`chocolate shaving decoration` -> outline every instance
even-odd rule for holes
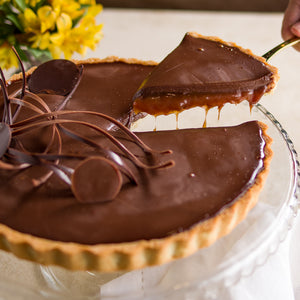
[[[30,91],[36,94],[42,93],[59,95],[65,96],[71,93],[77,83],[80,76],[80,70],[77,65],[72,62],[68,60],[62,59],[57,59],[46,62],[38,66],[31,75],[28,81],[28,87]]]
[[[6,152],[11,142],[11,130],[8,124],[1,122],[0,125],[0,158],[4,157],[3,156]]]
[[[4,101],[4,105],[2,121],[3,122],[10,124],[12,123],[12,119],[10,102],[6,85],[6,82],[5,77],[1,68],[0,69],[0,76],[1,74],[0,84],[3,96]]]
[[[23,64],[18,53],[14,47],[12,47],[12,49],[16,56],[19,62],[20,68],[21,68],[22,78],[22,87],[21,94],[21,98],[22,100],[25,94],[26,84],[26,78],[25,69]]]
[[[159,169],[171,167],[175,164],[172,160],[161,160],[159,156],[172,153],[172,150],[156,151],[147,145],[125,126],[121,123],[109,116],[95,111],[73,111],[63,110],[75,91],[80,82],[83,70],[83,66],[78,67],[72,62],[65,60],[57,60],[49,61],[39,66],[31,75],[27,87],[26,82],[26,75],[21,61],[18,56],[22,71],[23,84],[19,91],[15,91],[10,97],[8,94],[4,74],[0,68],[0,83],[3,95],[3,117],[0,128],[0,169],[7,170],[22,170],[35,166],[43,166],[46,172],[38,178],[32,178],[33,186],[37,187],[44,183],[54,174],[70,187],[77,200],[82,203],[106,202],[115,198],[121,189],[125,177],[132,184],[139,184],[132,170],[133,166],[139,169]],[[26,149],[19,138],[24,134],[29,135],[32,131],[48,127],[52,133],[43,152],[34,153]],[[87,153],[63,153],[63,135],[83,144],[87,145],[93,149],[92,156]],[[38,94],[49,93],[66,97],[52,112],[44,100]],[[110,122],[118,127],[118,133],[111,132],[89,121],[89,116],[93,116],[92,120],[99,118]],[[90,138],[71,129],[66,125],[74,125],[88,128],[95,135],[101,137],[98,141]],[[125,136],[125,141],[142,149],[144,155],[135,155],[123,142]],[[16,122],[17,115],[24,108],[33,112],[32,116]],[[62,163],[70,160],[78,162],[74,169]],[[110,141],[111,148],[101,145],[102,137]],[[14,116],[10,111],[13,104]],[[93,182],[93,189],[89,188]]]
[[[79,202],[86,203],[93,203],[110,201],[114,199],[120,191],[122,184],[122,177],[121,173],[118,168],[114,163],[109,160],[102,157],[93,157],[85,160],[78,165],[74,172],[72,176],[72,190],[76,198]]]

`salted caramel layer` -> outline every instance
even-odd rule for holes
[[[252,105],[258,102],[258,101],[264,93],[268,92],[274,87],[277,76],[277,72],[275,68],[266,64],[263,59],[255,56],[248,50],[244,50],[232,44],[226,43],[218,39],[206,38],[192,34],[186,34],[179,46],[174,50],[160,63],[155,67],[151,73],[145,80],[134,96],[134,108],[135,112],[146,112],[153,115],[167,114],[182,111],[186,109],[198,106],[202,106],[209,108],[216,106],[221,107],[226,103],[238,103],[245,99]]]
[[[42,166],[37,165],[21,172],[0,170],[0,222],[18,231],[53,240],[88,244],[125,242],[143,239],[161,238],[187,229],[200,222],[215,215],[233,203],[253,185],[256,174],[263,169],[264,149],[265,144],[259,123],[253,121],[235,127],[196,129],[138,133],[139,137],[152,148],[159,150],[172,149],[172,153],[162,155],[161,160],[172,160],[176,163],[173,167],[154,170],[133,167],[131,162],[127,162],[137,181],[136,185],[124,179],[121,190],[113,200],[96,203],[79,203],[75,198],[69,186],[57,177],[53,176],[38,188],[33,186],[32,179],[41,176],[45,170]],[[88,153],[93,157],[95,150],[67,136],[63,142],[63,153]],[[91,168],[91,172],[81,178],[81,185],[76,187],[79,194],[93,177],[103,176],[100,168]],[[94,137],[90,131],[83,130],[82,133],[107,148],[120,152],[105,138],[101,136]],[[122,141],[136,156],[144,157],[145,153],[132,141],[122,135]],[[92,106],[96,100],[84,97],[80,100],[83,105]],[[61,160],[61,163],[72,166],[73,162]],[[98,88],[98,94],[102,94],[102,89]],[[36,144],[42,143],[38,138]],[[146,159],[152,161],[151,155]]]

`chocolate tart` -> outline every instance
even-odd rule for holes
[[[254,55],[250,50],[243,48],[231,42],[226,42],[216,37],[208,37],[200,35],[196,33],[187,33],[178,47],[173,50],[163,61],[158,64],[144,81],[134,96],[134,108],[135,112],[145,112],[152,115],[166,115],[172,113],[177,113],[187,109],[199,106],[209,109],[213,107],[217,107],[221,109],[225,103],[231,103],[236,104],[246,100],[252,105],[258,102],[263,95],[272,91],[276,85],[279,77],[276,68],[267,63],[265,59],[259,56]]]
[[[72,73],[78,80],[70,84],[72,97],[65,102],[65,95],[54,89],[43,94],[44,87],[33,92],[35,84],[34,68],[26,75],[29,90],[21,100],[11,100],[12,104],[22,106],[14,121],[10,123],[8,114],[6,122],[2,122],[1,137],[7,136],[7,144],[2,152],[2,163],[8,164],[13,158],[22,169],[0,169],[0,248],[23,258],[47,265],[54,264],[73,270],[92,270],[109,272],[123,270],[131,270],[164,263],[189,255],[201,248],[209,246],[221,237],[229,233],[244,218],[257,201],[267,175],[272,154],[270,147],[271,140],[263,123],[254,121],[231,127],[207,128],[132,133],[126,128],[132,121],[132,96],[143,80],[154,67],[153,63],[111,58],[107,60],[76,61],[78,69]],[[15,92],[22,84],[21,75],[12,78],[8,87],[8,94],[16,96],[23,92]],[[54,63],[50,63],[43,74],[49,74]],[[26,102],[37,102],[34,109]],[[103,193],[97,190],[101,184]],[[14,113],[18,109],[11,107]]]

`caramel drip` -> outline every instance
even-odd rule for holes
[[[206,106],[205,108],[205,112],[204,121],[202,127],[205,128],[207,127],[207,120],[208,112],[210,109],[210,108]]]
[[[218,106],[218,120],[220,120],[221,112],[221,111],[223,107],[223,105],[219,105],[221,106]]]
[[[178,131],[179,127],[179,113],[177,112],[175,113],[176,121],[176,128]]]

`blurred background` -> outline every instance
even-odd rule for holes
[[[288,0],[102,0],[98,1],[105,7],[140,8],[163,9],[177,9],[208,10],[231,11],[242,11],[269,12],[283,12],[287,6]]]

